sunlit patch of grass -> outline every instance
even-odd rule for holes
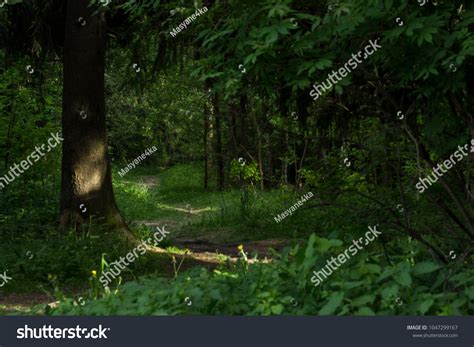
[[[302,237],[308,234],[306,219],[319,219],[311,216],[321,212],[314,210],[300,210],[280,223],[275,223],[273,218],[276,214],[281,213],[291,206],[300,198],[301,194],[290,190],[250,191],[251,201],[249,206],[243,213],[242,208],[242,191],[237,188],[226,190],[221,192],[212,187],[207,190],[203,188],[202,175],[202,164],[180,164],[164,170],[149,168],[138,168],[130,172],[124,178],[114,177],[114,184],[118,204],[127,221],[168,221],[173,221],[174,235],[188,236],[209,233],[214,233],[219,237],[229,240],[229,230],[234,240],[257,240],[275,237],[286,238]],[[151,186],[142,184],[144,177],[154,177],[159,184]]]
[[[170,253],[176,254],[179,255],[183,255],[191,253],[191,251],[189,249],[185,248],[179,248],[175,246],[171,246],[166,248],[166,250]]]
[[[27,315],[33,313],[33,311],[31,307],[23,305],[15,304],[17,305],[10,305],[0,304],[0,316],[15,315]]]

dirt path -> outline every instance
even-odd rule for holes
[[[175,210],[186,213],[181,220],[164,219],[160,220],[137,220],[132,223],[135,225],[144,225],[152,230],[165,225],[170,229],[179,230],[178,236],[172,239],[172,243],[179,248],[191,250],[190,257],[199,262],[202,261],[214,263],[219,261],[219,254],[228,256],[236,259],[239,255],[238,246],[242,244],[246,253],[250,256],[257,255],[261,258],[271,256],[271,248],[279,252],[290,243],[285,240],[272,239],[259,241],[237,242],[223,242],[211,234],[205,235],[201,235],[196,239],[181,230],[182,226],[188,223],[192,218],[197,217],[202,210],[195,210],[189,206],[181,207],[176,206]],[[156,187],[160,185],[160,181],[158,177],[152,176],[142,176],[140,180],[144,185],[150,188]]]
[[[143,176],[141,179],[143,184],[149,188],[153,188],[158,186],[160,185],[160,181],[158,177],[154,176]]]
[[[147,187],[148,188],[152,188],[156,187],[160,185],[160,181],[158,177],[154,176],[141,176],[140,180],[138,183],[143,185]],[[137,182],[133,181],[124,180],[121,182],[128,184],[137,184]]]
[[[176,245],[183,248],[188,249],[194,253],[199,253],[206,252],[222,254],[232,257],[238,257],[239,252],[237,246],[242,245],[244,250],[249,256],[258,255],[259,258],[271,256],[271,250],[281,251],[286,246],[290,243],[286,240],[270,239],[268,240],[227,243],[217,243],[206,240],[195,240],[184,238],[179,238],[174,241]]]
[[[0,297],[0,315],[8,315],[29,314],[32,306],[39,305],[48,305],[52,307],[57,305],[57,300],[52,296],[43,292],[37,293],[13,293]],[[79,297],[82,295],[86,296],[87,290],[85,287],[84,289],[80,289],[66,290],[65,294],[70,297]]]
[[[241,256],[238,248],[241,244],[247,255],[250,263],[271,261],[272,256],[271,249],[280,251],[290,243],[286,240],[273,239],[256,241],[236,241],[231,232],[223,229],[218,232],[210,231],[196,235],[191,234],[184,226],[191,221],[198,218],[201,210],[195,210],[188,205],[174,207],[178,211],[183,212],[181,219],[137,220],[132,222],[132,227],[143,225],[150,229],[154,230],[159,226],[166,226],[168,230],[175,231],[170,238],[171,244],[181,250],[174,252],[166,249],[155,247],[150,247],[149,252],[159,254],[168,257],[170,261],[165,263],[163,272],[171,278],[174,274],[172,262],[173,257],[179,262],[183,260],[180,272],[195,266],[200,266],[210,269],[214,268],[225,261],[236,262]],[[45,293],[13,293],[0,297],[0,314],[28,314],[33,305],[56,305],[56,299]],[[141,176],[139,182],[148,188],[152,189],[160,186],[160,178],[153,176]],[[82,290],[75,289],[69,290],[68,296],[78,298],[86,293],[87,289]],[[183,250],[189,250],[185,255]],[[257,254],[259,258],[254,258]]]

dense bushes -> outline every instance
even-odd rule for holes
[[[259,315],[288,314],[309,315],[352,314],[361,315],[414,314],[449,315],[472,314],[474,310],[474,269],[460,271],[460,265],[443,267],[425,259],[414,244],[405,244],[413,252],[410,258],[400,256],[392,257],[393,266],[389,266],[377,248],[366,249],[344,265],[318,287],[314,287],[310,281],[311,272],[328,259],[342,251],[342,241],[324,239],[312,235],[306,244],[287,249],[281,254],[275,254],[275,260],[267,264],[249,264],[242,258],[236,263],[228,264],[212,271],[197,267],[171,280],[164,278],[142,278],[138,281],[129,282],[110,294],[81,306],[70,298],[54,309],[48,309],[48,314],[117,315],[173,315],[177,314],[236,315]]]

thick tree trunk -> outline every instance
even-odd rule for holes
[[[105,52],[105,26],[103,15],[92,13],[96,10],[89,6],[89,0],[69,0],[67,4],[63,69],[64,78],[63,87],[63,106],[62,125],[63,131],[62,172],[59,227],[62,231],[69,225],[83,224],[92,216],[100,217],[101,221],[110,227],[124,231],[127,237],[131,238],[131,233],[117,209],[113,192],[107,142],[105,111],[104,86]]]

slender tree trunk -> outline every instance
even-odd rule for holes
[[[287,154],[289,151],[289,146],[290,146],[288,126],[286,126],[283,140],[280,140],[281,153],[285,155],[277,156],[276,162],[276,166],[281,166],[281,176],[280,181],[285,184],[285,185],[289,183],[289,163],[287,159]],[[289,109],[288,100],[291,99],[291,90],[286,87],[279,87],[278,89],[277,102],[278,110],[282,118],[285,119],[289,116]]]
[[[229,113],[230,123],[230,135],[232,142],[232,151],[233,155],[232,156],[234,159],[239,156],[239,147],[238,142],[239,144],[237,133],[237,121],[236,119],[238,110],[238,106],[235,102],[231,104],[230,108],[227,108],[227,112]]]
[[[247,106],[248,100],[247,96],[243,91],[240,96],[240,137],[239,141],[240,145],[244,148],[247,148],[247,137],[248,139],[247,124],[246,120],[247,118]]]
[[[203,136],[204,156],[204,189],[208,189],[209,177],[209,151],[208,147],[209,125],[209,118],[210,114],[208,105],[206,100],[206,102],[204,106],[204,132]]]
[[[219,99],[216,91],[212,98],[213,102],[213,108],[215,121],[216,139],[217,173],[217,177],[218,189],[223,191],[224,187],[224,160],[222,148],[222,137],[221,120],[221,116],[219,106]]]
[[[5,109],[6,113],[7,114],[11,114],[11,119],[9,123],[8,128],[6,143],[6,148],[4,160],[4,166],[5,170],[8,170],[9,159],[10,157],[11,145],[13,133],[13,129],[16,119],[16,113],[13,112],[13,99],[9,99],[9,101]]]
[[[262,138],[263,136],[255,112],[251,111],[251,116],[254,123],[255,130],[257,135],[257,153],[258,167],[261,179],[260,182],[260,188],[263,192],[264,186],[264,178],[263,161],[262,144],[263,140]],[[265,107],[264,112],[265,116],[267,114],[266,111],[266,106],[263,107]]]
[[[62,126],[63,130],[62,173],[59,228],[63,230],[70,224],[76,225],[84,223],[92,216],[100,217],[103,223],[115,229],[121,229],[130,239],[132,235],[117,208],[113,192],[107,142],[105,110],[104,85],[105,53],[105,26],[103,14],[92,14],[96,10],[89,6],[89,0],[68,0],[67,5],[63,69],[64,73]]]

